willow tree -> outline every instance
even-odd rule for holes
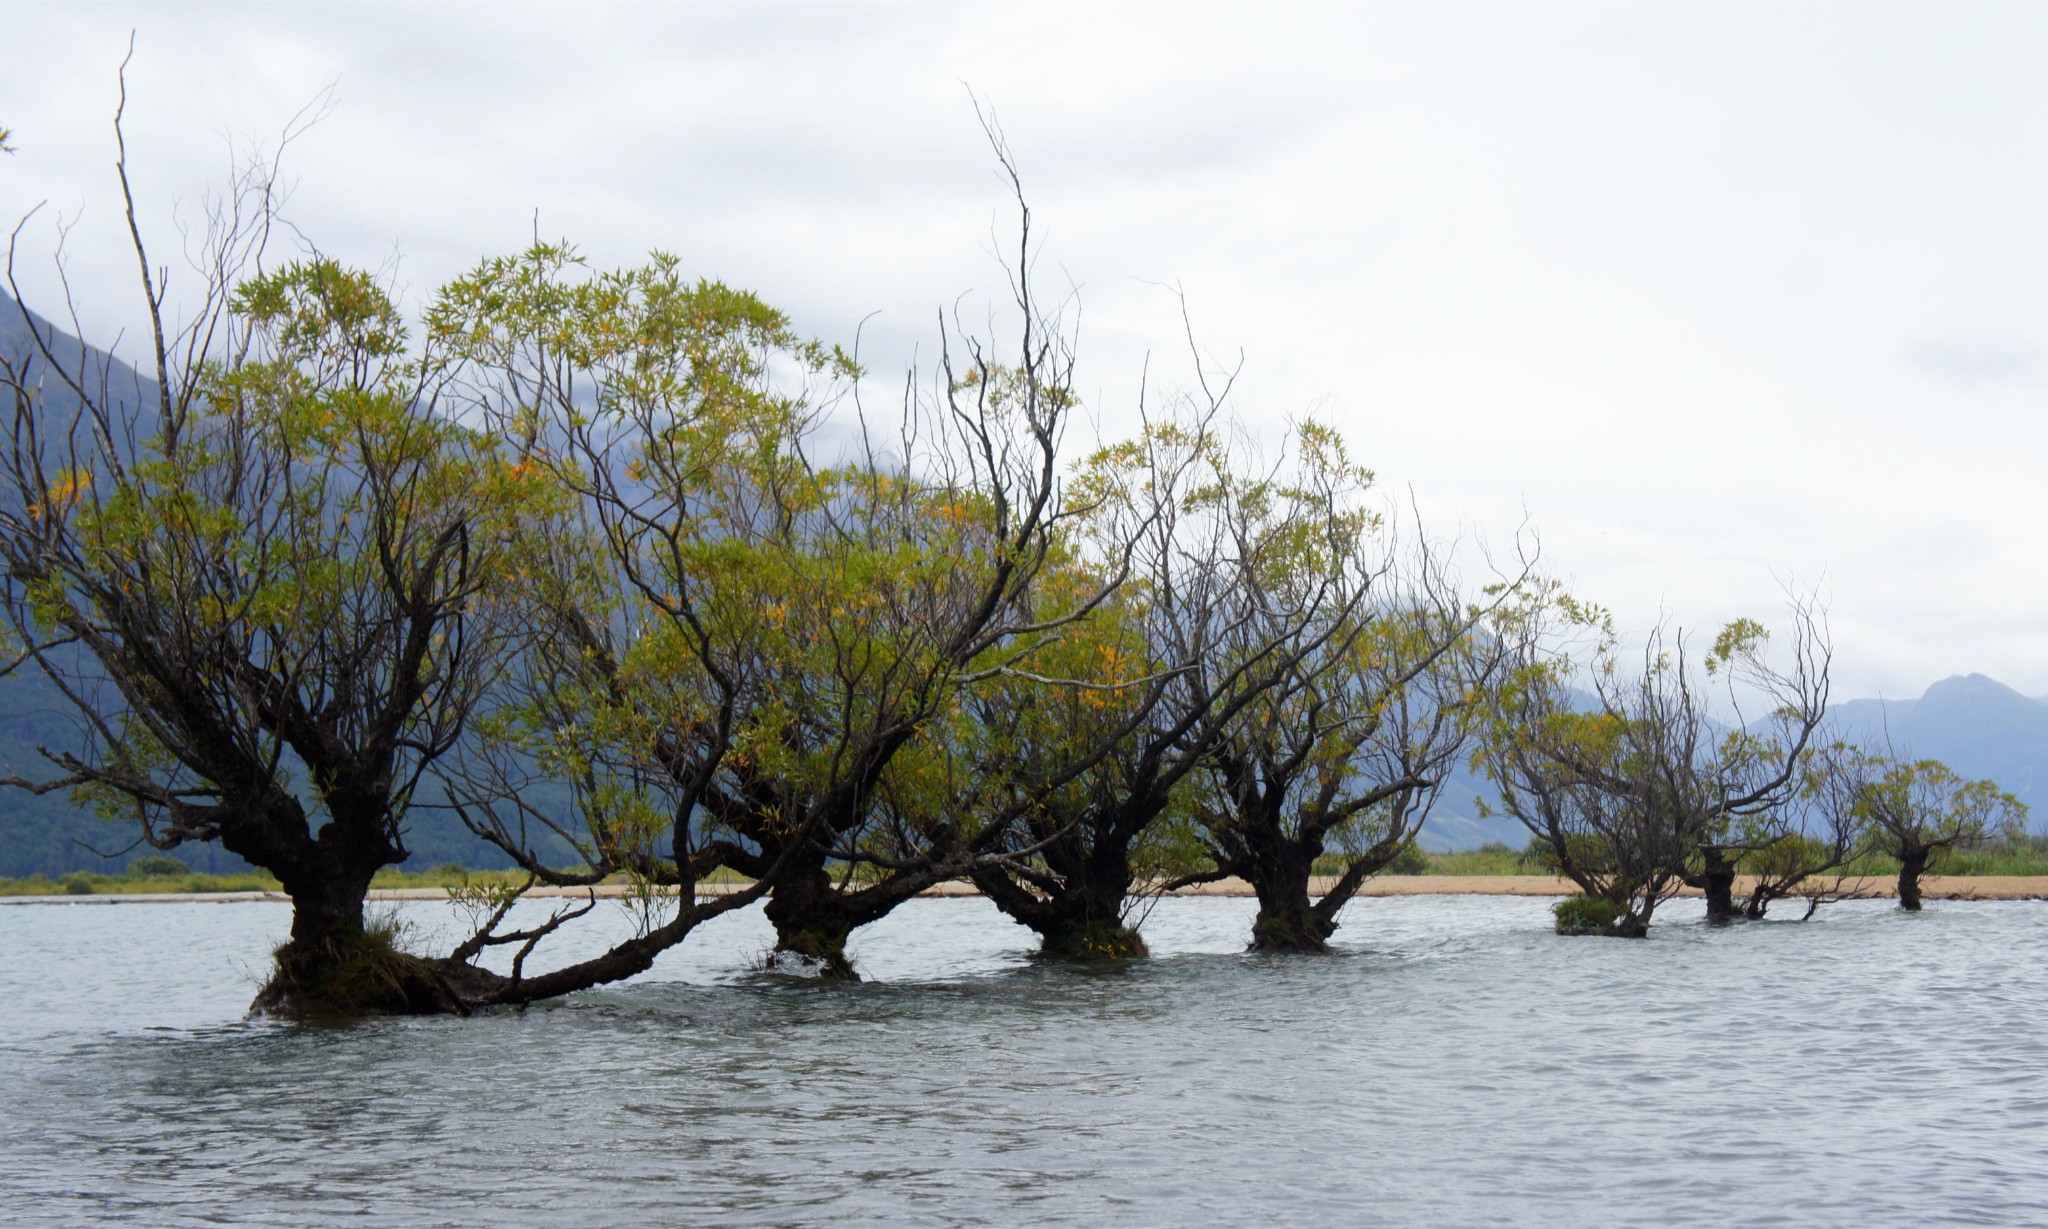
[[[1838,769],[1857,813],[1867,825],[1871,847],[1898,860],[1897,894],[1902,910],[1919,911],[1923,907],[1920,881],[1933,858],[1946,851],[1971,848],[1997,838],[2016,839],[2024,833],[2027,806],[1991,780],[1970,780],[1938,761],[1905,759],[1872,752],[1850,752],[1840,755]]]
[[[1386,555],[1354,562],[1344,570],[1368,591],[1337,631],[1237,716],[1209,758],[1211,788],[1198,811],[1212,870],[1181,882],[1236,876],[1251,884],[1260,903],[1251,938],[1254,951],[1313,952],[1325,950],[1340,913],[1366,881],[1410,848],[1443,785],[1483,722],[1483,691],[1504,659],[1504,639],[1490,622],[1518,595],[1521,576],[1467,601],[1428,547],[1417,545],[1402,568]],[[1380,526],[1370,523],[1310,547],[1307,558],[1274,560],[1276,570],[1326,569],[1345,553],[1372,551]],[[1335,859],[1334,876],[1316,892],[1313,878],[1324,859]]]
[[[1141,619],[1147,603],[1133,585],[1084,626],[1032,662],[1036,676],[993,678],[972,689],[964,703],[963,768],[954,794],[983,817],[976,848],[988,854],[972,870],[973,882],[1000,910],[1038,935],[1044,955],[1062,958],[1112,958],[1147,954],[1136,924],[1134,886],[1184,870],[1161,820],[1182,794],[1178,787],[1196,762],[1172,749],[1174,728],[1200,736],[1184,693],[1172,695],[1179,667],[1156,656]]]
[[[681,277],[672,259],[593,276],[562,246],[538,246],[521,258],[490,262],[451,286],[434,313],[436,333],[462,358],[465,399],[574,503],[558,523],[533,526],[522,622],[537,632],[518,671],[514,750],[467,761],[453,788],[473,826],[546,881],[583,884],[623,870],[651,888],[683,892],[718,865],[769,885],[778,949],[847,976],[846,935],[930,881],[963,871],[942,839],[882,852],[869,840],[889,765],[953,706],[960,687],[1029,656],[1114,589],[1115,577],[1061,605],[1034,594],[1064,521],[1055,460],[1070,407],[1070,350],[1057,318],[1041,313],[1028,284],[1029,216],[1026,211],[1015,286],[1021,338],[1012,353],[948,330],[934,394],[909,398],[900,434],[836,456],[817,456],[821,421],[858,374],[846,356],[796,337],[779,314],[745,293]],[[571,783],[573,815],[548,817],[530,801],[534,774]],[[550,866],[530,836],[551,827],[584,855],[574,870]],[[882,855],[897,863],[881,891],[854,890],[845,869]]]
[[[1611,634],[1604,636],[1586,670],[1556,657],[1524,656],[1497,692],[1491,737],[1483,758],[1504,810],[1528,826],[1560,871],[1598,904],[1604,917],[1589,928],[1623,937],[1643,937],[1656,907],[1692,881],[1704,886],[1712,919],[1734,917],[1735,859],[1729,854],[1744,824],[1793,803],[1803,785],[1802,770],[1827,707],[1829,647],[1817,617],[1808,606],[1793,604],[1791,644],[1778,662],[1767,655],[1768,631],[1752,620],[1736,620],[1720,632],[1696,665],[1681,634],[1668,649],[1660,634],[1648,638],[1640,668],[1631,673],[1618,659]],[[1731,722],[1716,721],[1709,702],[1718,693]],[[1745,722],[1745,708],[1760,703],[1764,712]]]
[[[0,361],[14,421],[0,460],[7,487],[0,513],[7,618],[37,667],[69,702],[82,730],[76,745],[44,749],[52,772],[10,783],[39,791],[66,789],[108,814],[129,816],[156,849],[210,840],[277,876],[294,905],[291,933],[257,1006],[285,1011],[446,1010],[490,978],[465,964],[406,957],[364,927],[363,904],[373,873],[404,859],[406,810],[428,767],[450,750],[476,703],[494,651],[469,617],[502,558],[496,546],[531,494],[480,435],[434,413],[440,368],[407,350],[403,318],[369,275],[314,258],[238,281],[260,259],[268,180],[252,179],[214,215],[200,310],[180,330],[166,327],[158,285],[146,280],[155,385],[53,350],[42,331],[30,352]]]
[[[1719,924],[1740,918],[1760,921],[1776,901],[1803,898],[1809,919],[1821,904],[1857,895],[1847,868],[1869,849],[1870,827],[1860,801],[1855,750],[1839,744],[1811,749],[1802,759],[1797,787],[1781,792],[1772,804],[1730,816],[1703,841],[1698,857],[1689,863],[1686,883],[1708,895],[1709,921]],[[1737,892],[1737,876],[1747,881],[1746,891]]]
[[[1132,904],[1193,869],[1199,855],[1192,829],[1204,768],[1241,715],[1306,668],[1343,630],[1368,588],[1343,562],[1321,570],[1298,569],[1280,586],[1274,557],[1307,541],[1341,541],[1354,530],[1348,507],[1293,467],[1315,471],[1327,434],[1311,424],[1289,434],[1298,451],[1273,472],[1250,469],[1211,431],[1226,389],[1092,457],[1080,481],[1098,508],[1113,509],[1140,529],[1127,538],[1131,572],[1113,617],[1076,643],[1083,659],[1066,687],[1038,691],[1016,688],[977,698],[983,722],[1018,732],[1019,743],[990,792],[1033,799],[1011,824],[1011,856],[976,873],[975,881],[997,906],[1039,933],[1050,955],[1143,955],[1144,944],[1129,920]]]

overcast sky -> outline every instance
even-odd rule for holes
[[[172,252],[174,207],[189,215],[242,143],[265,142],[330,85],[334,110],[289,150],[293,221],[329,255],[377,267],[393,259],[416,297],[483,257],[522,247],[536,225],[609,265],[662,247],[695,272],[755,290],[815,336],[849,343],[866,317],[863,357],[885,373],[932,347],[939,305],[1002,290],[991,244],[1012,222],[966,87],[995,107],[1027,182],[1050,282],[1079,289],[1084,396],[1109,431],[1125,427],[1148,353],[1155,381],[1187,378],[1176,284],[1208,353],[1243,366],[1237,409],[1262,427],[1313,413],[1341,427],[1388,487],[1412,492],[1436,529],[1506,542],[1527,516],[1549,567],[1637,628],[1659,618],[1704,629],[1742,612],[1777,621],[1784,582],[1824,588],[1836,646],[1836,696],[1911,696],[1950,673],[1985,672],[2030,694],[2048,694],[2048,422],[2048,7],[917,6],[91,5],[0,4],[0,115],[19,151],[0,160],[0,215],[48,204],[24,234],[24,283],[47,309],[55,218],[76,219],[67,250],[83,320],[103,336],[136,320],[111,173],[115,70],[133,27],[129,136],[144,222]]]

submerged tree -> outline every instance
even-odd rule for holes
[[[1755,621],[1738,620],[1722,630],[1696,672],[1682,635],[1669,651],[1658,634],[1649,639],[1640,671],[1625,675],[1615,659],[1612,636],[1604,634],[1587,675],[1590,694],[1570,689],[1579,675],[1558,659],[1528,655],[1498,694],[1493,737],[1482,758],[1505,812],[1522,820],[1561,872],[1602,906],[1600,932],[1634,938],[1646,933],[1655,908],[1691,881],[1703,888],[1711,919],[1735,917],[1732,833],[1793,802],[1802,786],[1801,768],[1827,707],[1829,648],[1813,610],[1795,603],[1788,664],[1775,666],[1764,656],[1769,634]],[[1716,722],[1707,708],[1710,685],[1722,684],[1732,725]],[[1746,698],[1760,697],[1768,712],[1754,723],[1742,721]],[[1580,619],[1604,629],[1604,615]],[[1585,615],[1583,608],[1566,604],[1567,615]]]
[[[1899,861],[1897,891],[1901,909],[1914,912],[1922,909],[1921,879],[1933,858],[1946,851],[1966,849],[1995,838],[2015,839],[2024,833],[2026,805],[1992,781],[1966,779],[1937,760],[1910,761],[1872,753],[1844,753],[1840,758],[1840,768],[1857,811],[1868,824],[1872,847]]]
[[[983,723],[1018,732],[1019,744],[1001,764],[990,794],[1031,799],[1009,827],[1007,857],[975,874],[976,884],[1003,910],[1038,933],[1047,954],[1063,956],[1142,956],[1145,947],[1129,919],[1131,904],[1193,870],[1201,851],[1192,826],[1202,772],[1234,721],[1265,694],[1294,676],[1342,630],[1366,591],[1349,550],[1304,567],[1306,543],[1346,542],[1356,509],[1347,501],[1354,475],[1320,471],[1331,436],[1313,425],[1290,437],[1303,472],[1244,477],[1211,429],[1228,387],[1189,405],[1179,422],[1154,423],[1135,439],[1103,450],[1091,459],[1080,484],[1103,509],[1113,509],[1137,530],[1127,538],[1131,572],[1111,621],[1096,632],[1100,669],[1062,691],[1013,690],[979,698]]]
[[[1845,770],[1844,756],[1854,753],[1839,745],[1810,750],[1803,760],[1798,788],[1780,798],[1774,806],[1730,817],[1702,848],[1688,884],[1715,890],[1709,901],[1709,921],[1728,922],[1737,914],[1747,920],[1763,919],[1774,902],[1797,896],[1806,901],[1805,917],[1811,917],[1820,904],[1855,896],[1847,869],[1867,848],[1868,824],[1857,799],[1853,773]],[[1748,880],[1747,893],[1738,897],[1734,885],[1722,876],[1740,876]],[[1708,883],[1701,872],[1711,865],[1717,877]]]
[[[1080,527],[1083,557],[1122,552],[1130,577],[1088,623],[1075,628],[1030,664],[1032,673],[1015,671],[983,681],[963,697],[963,717],[972,731],[967,787],[988,815],[977,844],[993,855],[973,870],[974,884],[1010,917],[1034,931],[1048,956],[1084,958],[1144,955],[1146,950],[1128,912],[1133,882],[1147,865],[1148,837],[1192,763],[1169,754],[1174,741],[1188,733],[1187,692],[1180,681],[1185,654],[1173,651],[1158,620],[1185,592],[1156,597],[1168,542],[1186,545],[1180,497],[1206,432],[1204,423],[1149,428],[1140,439],[1097,453],[1077,484],[1090,514]]]
[[[434,414],[439,372],[431,357],[407,356],[402,318],[370,277],[318,258],[237,281],[259,263],[270,220],[269,177],[252,172],[211,212],[198,313],[181,329],[170,328],[139,236],[156,384],[51,349],[42,331],[29,353],[0,359],[13,428],[1,452],[0,550],[6,557],[5,615],[38,669],[71,704],[83,727],[78,746],[44,750],[57,774],[9,782],[38,792],[65,789],[139,823],[142,839],[160,849],[211,840],[276,875],[294,904],[292,934],[257,1005],[282,1010],[446,1010],[488,976],[387,950],[362,922],[370,876],[405,857],[404,813],[427,767],[447,752],[474,707],[493,652],[468,617],[500,559],[499,530],[528,496],[482,436]]]
[[[1449,770],[1462,755],[1482,713],[1481,690],[1499,659],[1500,639],[1480,626],[1516,594],[1519,581],[1498,586],[1469,606],[1432,546],[1419,541],[1404,548],[1390,523],[1360,502],[1373,477],[1350,461],[1336,435],[1312,422],[1299,428],[1300,461],[1279,491],[1257,493],[1248,501],[1273,510],[1292,502],[1315,509],[1244,523],[1234,544],[1243,574],[1233,591],[1240,605],[1218,661],[1276,653],[1289,664],[1224,726],[1207,758],[1204,786],[1195,807],[1209,870],[1176,879],[1174,887],[1233,876],[1250,883],[1260,902],[1251,940],[1254,951],[1323,951],[1339,914],[1366,881],[1410,848]],[[1327,587],[1326,619],[1296,622],[1305,588]],[[1319,860],[1338,857],[1337,877],[1317,896],[1311,887]]]
[[[1479,693],[1490,667],[1490,642],[1476,631],[1483,612],[1452,607],[1380,613],[1358,639],[1345,638],[1335,664],[1316,663],[1251,707],[1211,758],[1215,785],[1199,810],[1213,871],[1183,882],[1233,875],[1250,883],[1259,900],[1252,949],[1299,953],[1325,950],[1340,913],[1366,882],[1409,850],[1452,768],[1465,753],[1479,719]],[[1325,858],[1336,859],[1335,876],[1317,895],[1312,878]]]
[[[1057,319],[1041,312],[1029,286],[1030,231],[1026,210],[1014,285],[1022,332],[1013,362],[949,332],[936,397],[909,399],[900,435],[832,458],[816,457],[819,408],[857,375],[849,358],[793,337],[779,313],[722,286],[685,283],[665,256],[640,269],[587,277],[565,247],[538,247],[520,260],[490,262],[451,288],[436,313],[437,328],[463,355],[468,400],[574,503],[559,524],[535,527],[522,619],[536,629],[512,705],[519,749],[467,760],[455,790],[472,825],[544,880],[583,884],[623,870],[655,888],[686,889],[718,865],[774,886],[767,910],[782,952],[850,977],[844,950],[849,933],[930,884],[968,870],[960,817],[920,823],[914,766],[891,767],[918,740],[938,737],[964,686],[999,675],[1040,651],[1115,589],[1115,567],[1079,592],[1041,586],[1069,514],[1060,501],[1056,456],[1070,407],[1070,349]],[[536,773],[573,784],[575,818],[548,818],[529,798]],[[583,852],[583,867],[551,868],[529,835],[551,829]]]

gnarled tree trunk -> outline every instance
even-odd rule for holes
[[[403,860],[406,852],[392,839],[394,828],[379,806],[346,807],[333,815],[317,836],[309,836],[303,808],[289,797],[274,797],[268,813],[255,824],[224,824],[223,845],[276,875],[294,907],[290,939],[276,950],[273,973],[252,1004],[252,1013],[297,1017],[347,1017],[382,1014],[466,1014],[462,990],[476,991],[495,976],[465,963],[431,960],[400,950],[394,928],[366,924],[365,905],[375,871]]]
[[[1922,911],[1920,880],[1924,873],[1932,851],[1923,847],[1909,851],[1901,856],[1897,888],[1900,908],[1907,911]]]
[[[1328,951],[1328,940],[1337,928],[1332,911],[1324,911],[1311,902],[1310,882],[1314,860],[1307,851],[1290,842],[1248,862],[1240,871],[1251,883],[1259,902],[1250,949],[1255,951],[1297,953],[1320,953]]]
[[[1699,874],[1687,876],[1687,885],[1703,890],[1706,906],[1706,920],[1711,925],[1727,925],[1742,915],[1734,901],[1733,891],[1736,874],[1735,866],[1720,847],[1709,845],[1701,849],[1703,868]]]
[[[859,980],[844,950],[853,929],[867,919],[854,920],[833,884],[822,851],[817,856],[786,867],[784,875],[773,888],[764,911],[776,931],[776,947],[770,955],[770,964],[791,965],[791,958],[815,964],[819,975],[830,980]]]
[[[1127,850],[1120,851],[1106,844],[1084,856],[1069,850],[1048,849],[1048,861],[1055,870],[1027,886],[999,869],[986,868],[973,873],[974,884],[1004,913],[1039,934],[1042,955],[1054,959],[1108,959],[1144,957],[1150,954],[1139,933],[1124,922],[1124,908],[1133,878]]]

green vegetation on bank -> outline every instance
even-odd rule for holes
[[[1503,842],[1487,842],[1477,849],[1434,853],[1411,845],[1386,866],[1386,873],[1397,875],[1473,876],[1546,875],[1554,873],[1554,867],[1546,864],[1533,845],[1525,850],[1516,850]],[[1340,874],[1345,862],[1340,855],[1317,860],[1314,872],[1319,875]]]

